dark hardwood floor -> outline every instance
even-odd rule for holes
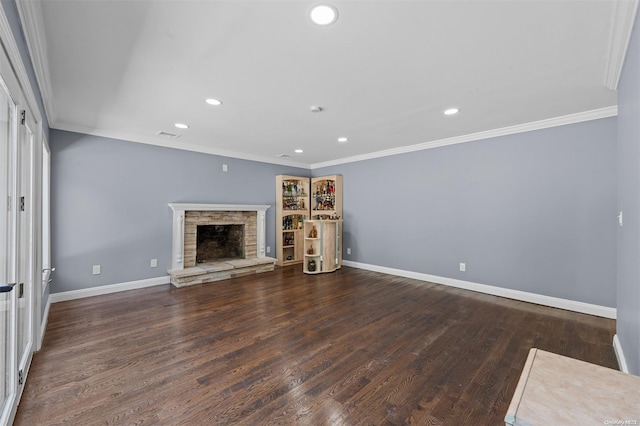
[[[301,267],[288,267],[264,274],[198,286],[177,289],[168,285],[53,304],[42,350],[35,355],[14,425],[174,424],[195,425],[218,424],[263,425],[501,425],[529,349],[534,347],[617,369],[612,343],[615,321],[347,267],[334,273],[310,276],[302,274]]]

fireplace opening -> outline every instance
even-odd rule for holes
[[[227,259],[245,259],[244,246],[244,225],[197,225],[196,263],[202,263]]]

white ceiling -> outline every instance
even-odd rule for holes
[[[329,1],[339,9],[339,21],[323,28],[309,21],[308,8],[317,2],[301,1],[17,0],[45,103],[50,127],[141,142],[278,163],[315,167],[386,151],[400,150],[472,134],[585,112],[615,114],[617,78],[638,0],[531,0]],[[222,100],[224,105],[212,108],[203,101],[210,96]],[[462,111],[454,117],[443,116],[444,108],[457,106]],[[160,130],[181,136],[173,140],[157,135]],[[172,126],[179,121],[191,126],[185,131]],[[320,105],[324,111],[311,113],[311,105]],[[348,143],[337,143],[339,135],[349,137]]]

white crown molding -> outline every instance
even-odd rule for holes
[[[309,164],[283,159],[279,159],[189,144],[173,141],[159,140],[155,137],[143,137],[136,135],[117,132],[107,132],[96,129],[70,124],[58,123],[54,126],[51,122],[51,127],[60,130],[122,140],[164,147],[240,159],[301,168],[310,170],[337,165],[435,148],[520,133],[616,116],[618,112],[618,105],[608,107],[507,127],[444,139],[437,140],[409,146],[401,147],[319,163]]]
[[[50,294],[49,299],[49,303],[55,303],[89,297],[108,294],[137,289],[167,284],[170,284],[170,277],[168,276],[154,278],[141,280],[121,283],[102,286],[76,290]]]
[[[54,122],[56,118],[53,100],[53,94],[48,61],[48,53],[46,39],[44,32],[44,23],[42,15],[41,2],[38,0],[16,0],[16,4],[25,36],[30,56],[34,69],[36,77],[43,100],[46,115],[49,123]]]
[[[27,73],[9,23],[4,10],[4,2],[0,7],[0,39],[4,46],[21,88],[25,97],[25,100],[38,126],[41,127],[42,121],[42,115]]]
[[[612,106],[548,119],[481,132],[427,142],[419,144],[396,148],[319,163],[311,164],[311,170],[315,169],[348,163],[401,154],[446,146],[475,141],[491,138],[538,130],[614,116],[618,114],[618,106]]]
[[[616,333],[613,338],[613,344],[614,350],[618,363],[620,371],[625,373],[629,373],[629,371],[620,341]]]
[[[576,301],[505,288],[427,274],[356,262],[350,261],[343,261],[343,265],[361,269],[425,281],[478,292],[512,299],[546,306],[603,317],[607,318],[616,319],[617,314],[617,310],[613,308]]]
[[[531,131],[538,130],[616,116],[618,112],[617,105],[523,124],[481,132],[391,149],[319,163],[309,164],[283,159],[273,158],[202,146],[167,140],[160,140],[155,137],[147,137],[119,132],[106,131],[65,123],[50,123],[52,128],[65,131],[146,144],[207,154],[294,167],[312,170],[337,165],[435,148]]]
[[[55,129],[101,137],[146,144],[163,147],[226,157],[266,163],[301,168],[308,170],[310,168],[309,164],[285,159],[268,157],[232,151],[192,144],[184,143],[181,141],[174,141],[158,139],[161,136],[156,136],[152,137],[136,135],[121,132],[105,131],[71,124],[59,123],[50,123],[51,128]]]
[[[614,4],[614,9],[611,20],[611,29],[607,59],[607,65],[605,73],[605,85],[612,90],[617,90],[620,77],[627,51],[638,7],[638,0],[616,0]]]

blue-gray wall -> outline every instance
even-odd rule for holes
[[[633,374],[640,375],[640,203],[640,30],[639,25],[640,19],[637,16],[618,89],[618,156],[617,160],[618,174],[618,209],[623,211],[624,225],[618,228],[617,303],[617,332],[629,370]]]
[[[575,124],[313,170],[314,176],[338,173],[344,175],[344,259],[364,263],[474,282],[610,307],[616,307],[616,168],[616,117]],[[459,272],[459,262],[466,262],[466,272]],[[345,253],[348,246],[353,250],[350,256]]]
[[[313,170],[315,176],[338,173],[344,175],[344,246],[353,249],[347,260],[458,279],[611,307],[616,307],[616,118],[610,118]],[[57,269],[53,293],[162,276],[170,266],[171,236],[171,214],[168,202],[199,202],[265,204],[275,205],[275,176],[279,174],[310,175],[307,170],[170,149],[61,131],[51,130],[50,142],[52,149],[52,199],[53,259]],[[275,246],[274,207],[267,212],[267,245]],[[102,275],[91,275],[91,265],[102,264]],[[158,258],[158,268],[149,268],[150,258]],[[458,271],[459,262],[467,263],[467,272]],[[222,172],[222,164],[229,164],[229,172]]]
[[[172,213],[167,203],[175,202],[254,204],[267,204],[272,206],[267,212],[267,243],[275,257],[275,176],[279,174],[310,175],[310,170],[184,151],[51,129],[50,144],[52,152],[52,257],[56,270],[52,293],[165,276],[171,267]],[[92,275],[92,265],[101,264],[101,275]],[[151,258],[158,258],[158,268],[150,268]],[[222,164],[228,164],[228,172],[222,172]]]

